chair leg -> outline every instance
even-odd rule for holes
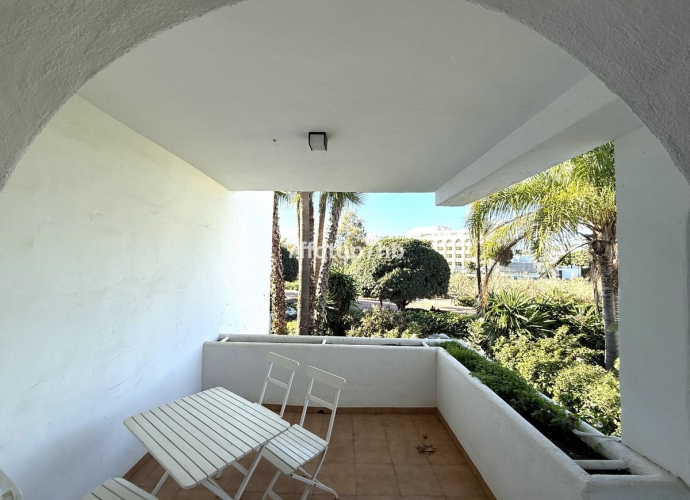
[[[337,499],[339,498],[339,497],[336,491],[320,482],[315,480],[314,483],[315,483],[313,487],[315,487],[321,489],[330,493]]]
[[[309,485],[307,485],[300,500],[306,500],[308,496],[313,490],[313,486]]]
[[[272,490],[279,477],[281,473],[278,469],[274,475],[265,492],[261,500],[266,500],[270,493],[273,493]]]
[[[168,477],[169,475],[169,471],[168,473],[167,469],[161,478],[152,492],[152,495],[156,495],[159,491]]]

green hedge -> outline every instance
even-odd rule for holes
[[[463,365],[478,379],[493,391],[525,419],[541,430],[545,428],[552,432],[562,433],[569,438],[573,434],[569,431],[579,423],[578,419],[573,415],[567,413],[565,409],[543,398],[532,385],[517,373],[489,360],[472,350],[467,348],[456,342],[447,342],[439,345]]]

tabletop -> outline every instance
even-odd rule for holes
[[[289,428],[290,424],[276,414],[225,389],[219,387],[194,394],[125,419],[124,424],[178,483],[182,488],[189,489],[210,478],[229,465],[245,456],[253,450],[258,450],[269,441]]]

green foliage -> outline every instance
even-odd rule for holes
[[[468,334],[468,326],[475,316],[471,315],[466,315],[449,312],[434,312],[418,309],[407,309],[402,313],[408,321],[416,323],[420,327],[422,336],[427,337],[433,334],[445,334],[452,338],[466,338]]]
[[[476,276],[469,275],[464,273],[455,273],[450,276],[448,291],[448,295],[453,298],[456,305],[461,305],[471,307],[476,306],[476,299],[477,291]]]
[[[577,425],[578,421],[575,416],[567,414],[565,409],[543,398],[533,386],[516,372],[488,360],[479,354],[455,342],[449,342],[441,345],[450,354],[468,369],[472,374],[493,391],[529,422],[558,431],[568,431]]]
[[[421,334],[421,329],[419,325],[409,319],[403,313],[387,308],[383,308],[374,306],[364,313],[359,324],[348,332],[348,336],[357,337],[394,338],[418,338]]]
[[[514,336],[498,339],[493,346],[494,359],[504,366],[516,371],[532,383],[543,393],[552,396],[554,391],[554,382],[558,374],[570,365],[581,362],[592,364],[598,355],[597,351],[581,346],[578,336],[570,335],[566,326],[562,326],[551,338],[532,339],[525,337]]]
[[[350,312],[356,304],[359,293],[355,278],[344,272],[330,268],[327,292],[327,299],[326,312],[328,329],[333,335],[344,336],[346,329],[353,323],[349,317]]]
[[[508,291],[489,296],[486,313],[484,317],[486,321],[488,338],[491,343],[499,337],[506,337],[511,334],[520,336],[525,335],[530,336],[547,336],[554,326],[554,322],[538,303],[529,298],[525,293]]]
[[[621,428],[621,411],[619,382],[613,372],[606,370],[602,367],[581,363],[575,363],[559,373],[555,379],[554,386],[553,399],[566,406],[597,429],[606,434],[620,434]]]
[[[593,288],[590,281],[582,278],[577,278],[568,280],[558,279],[516,279],[495,273],[489,283],[489,293],[495,294],[508,291],[521,292],[534,299],[557,296],[571,299],[576,302],[584,304],[593,304]],[[449,286],[448,295],[453,298],[456,305],[476,306],[477,287],[475,276],[461,273],[456,273],[451,276]]]
[[[338,229],[336,240],[336,251],[333,257],[333,266],[339,268],[345,268],[353,262],[356,256],[356,252],[362,250],[366,245],[366,232],[364,226],[364,221],[358,216],[356,212],[349,210],[344,210]]]
[[[532,298],[522,291],[504,291],[489,296],[486,313],[480,321],[475,321],[469,329],[470,335],[467,340],[474,347],[492,355],[497,339],[512,337],[525,337],[529,339],[553,337],[563,326],[575,337],[580,345],[597,351],[595,358],[596,363],[603,363],[602,349],[604,344],[604,332],[602,320],[593,305],[581,304],[567,297],[555,295]]]
[[[298,276],[299,265],[297,258],[292,255],[290,251],[285,247],[281,245],[281,256],[283,268],[283,277],[286,282],[291,282],[296,280]]]
[[[297,335],[299,334],[297,326],[297,320],[292,320],[294,321],[288,321],[287,324],[288,335]]]
[[[570,252],[563,256],[559,261],[560,265],[569,266],[580,266],[582,267],[591,265],[591,256],[587,250],[581,250],[583,249]]]
[[[299,289],[299,283],[296,279],[295,281],[286,281],[284,285],[285,285],[285,290],[298,291]]]
[[[502,365],[519,373],[544,393],[605,433],[620,433],[620,407],[619,384],[614,374],[595,364],[601,358],[601,352],[582,346],[580,336],[568,334],[567,326],[562,326],[552,338],[533,339],[515,336],[499,339],[493,346],[494,359]]]
[[[447,293],[450,276],[450,269],[444,257],[433,249],[429,243],[409,238],[384,238],[375,245],[369,246],[356,258],[351,267],[351,273],[357,277],[363,295],[380,299],[390,300],[402,311],[410,301],[422,298],[430,298]]]

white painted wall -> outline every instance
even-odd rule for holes
[[[688,238],[688,215],[690,211],[690,186],[679,172],[658,140],[645,128],[624,136],[615,142],[617,174],[618,232],[620,259],[620,332],[622,420],[622,438],[631,447],[690,483],[690,350]]]
[[[309,364],[344,377],[347,381],[347,387],[341,392],[340,407],[436,407],[436,352],[433,348],[360,345],[331,345],[283,343],[231,342],[205,342],[203,352],[203,389],[220,386],[225,387],[250,400],[257,401],[268,366],[265,353],[271,351],[298,361],[300,365],[287,404],[303,406],[308,382],[305,371]],[[267,393],[265,403],[281,403],[284,392],[273,386]],[[286,372],[277,372],[283,381]]]
[[[270,193],[230,193],[197,170],[77,97],[62,109],[28,151],[0,198],[0,395],[0,466],[17,482],[28,500],[75,500],[109,476],[123,474],[144,452],[122,425],[123,417],[200,389],[202,342],[223,331],[264,332],[267,327],[271,200]]]

